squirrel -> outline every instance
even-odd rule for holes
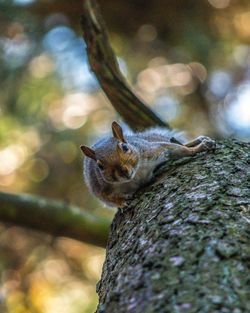
[[[118,123],[114,121],[112,124],[112,136],[101,139],[90,148],[84,145],[80,147],[85,156],[84,163],[84,175],[87,186],[93,194],[103,202],[109,206],[117,206],[122,208],[127,204],[126,201],[132,198],[133,194],[140,188],[148,184],[152,180],[155,168],[156,169],[169,158],[179,158],[188,156],[192,156],[200,152],[213,150],[215,147],[215,141],[206,136],[200,136],[184,145],[182,134],[171,130],[159,127],[153,128],[142,132],[132,133],[126,133]]]

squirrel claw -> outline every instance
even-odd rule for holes
[[[204,147],[204,150],[207,151],[214,150],[216,146],[216,142],[210,138],[205,136],[200,136],[203,137],[201,142],[203,147]]]
[[[201,142],[205,140],[212,141],[213,141],[210,137],[202,135],[200,136],[198,136],[197,139],[198,140]]]
[[[128,205],[127,202],[125,202],[121,205],[119,205],[118,209],[120,210],[121,214],[125,214],[124,213],[127,209]]]

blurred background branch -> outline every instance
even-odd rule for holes
[[[107,240],[110,221],[109,219],[92,215],[75,206],[61,202],[40,197],[23,194],[16,195],[14,194],[0,192],[0,220],[9,223],[13,223],[19,226],[26,227],[36,230],[42,231],[54,236],[64,236],[79,240],[86,243],[90,243],[101,247],[105,247]]]
[[[150,127],[157,126],[169,127],[167,123],[162,121],[153,111],[148,108],[138,96],[132,91],[121,72],[117,61],[110,44],[105,24],[99,11],[99,10],[96,0],[88,0],[83,1],[84,11],[81,20],[83,34],[87,48],[88,57],[91,68],[95,74],[103,90],[112,104],[114,108],[131,128],[135,130],[140,130]]]

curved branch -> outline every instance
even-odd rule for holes
[[[109,43],[109,39],[107,34],[106,27],[98,8],[97,4],[95,0],[86,0],[83,2],[84,12],[81,21],[83,36],[87,46],[87,50],[90,66],[97,78],[103,90],[109,99],[115,109],[132,129],[143,129],[154,126],[161,126],[170,128],[168,124],[164,122],[136,96],[128,85],[125,79],[121,73],[114,53]]]
[[[13,194],[0,192],[0,220],[4,222],[13,223],[19,226],[26,227],[45,232],[54,236],[65,236],[102,247],[106,246],[107,239],[110,220],[92,215],[85,212],[79,208],[65,203],[44,198],[25,194]]]

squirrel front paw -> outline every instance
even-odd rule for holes
[[[208,136],[200,135],[202,136],[199,136],[195,139],[200,142],[200,143],[205,140],[212,141],[214,141]]]
[[[127,207],[128,206],[130,201],[133,200],[133,195],[131,194],[127,194],[123,195],[123,197],[118,206],[122,211],[125,207]]]
[[[216,147],[216,142],[212,139],[209,137],[205,136],[201,136],[200,135],[199,140],[201,140],[201,144],[205,152],[206,151],[210,151],[215,149]]]

